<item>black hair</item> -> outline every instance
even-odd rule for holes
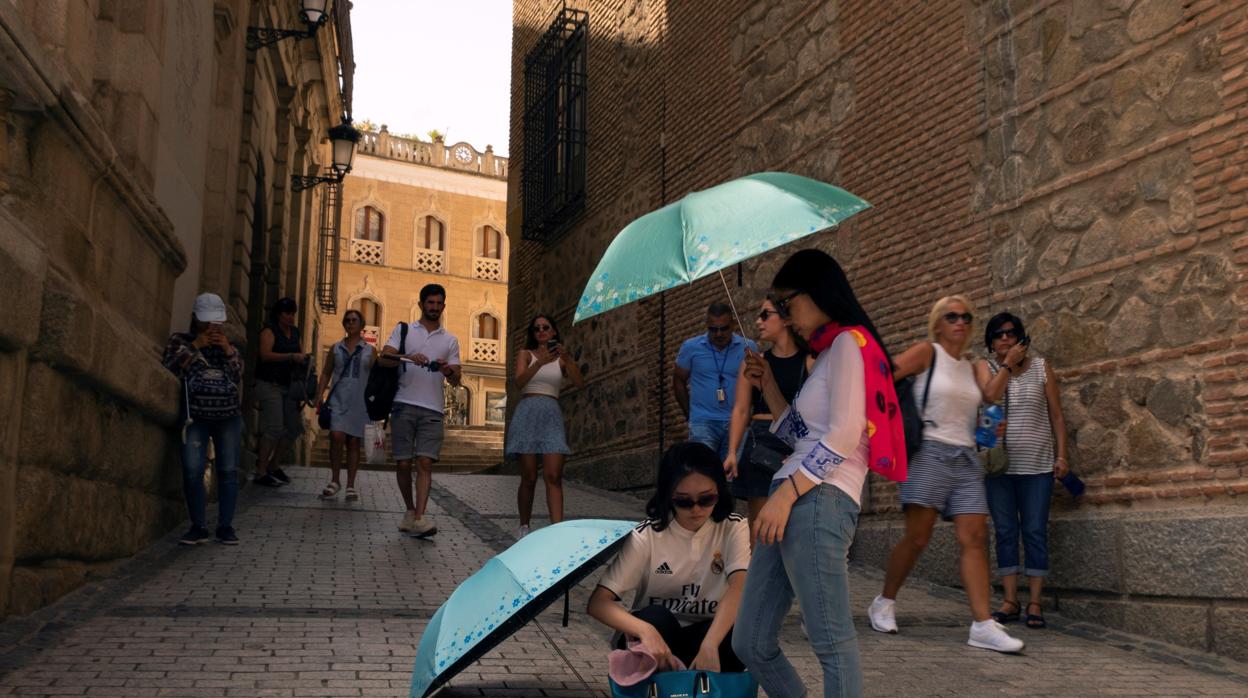
[[[276,301],[271,308],[269,319],[271,325],[275,326],[279,324],[279,317],[283,312],[296,313],[298,307],[296,302],[293,298],[287,297],[283,297]]]
[[[348,316],[355,314],[359,319],[362,330],[364,323],[364,317],[362,312],[355,308],[350,308],[343,313],[342,324],[345,329],[346,327]]]
[[[420,303],[423,304],[430,296],[441,295],[445,301],[446,295],[445,289],[441,284],[431,283],[422,287],[419,295]]]
[[[545,318],[549,323],[554,333],[553,339],[562,344],[561,335],[557,324],[552,316],[540,312],[532,317],[526,328],[526,338],[525,349],[532,351],[538,348],[538,343],[534,326],[536,322],[539,318]]]
[[[732,308],[728,304],[721,302],[716,302],[709,305],[707,312],[707,317],[717,317],[732,314]]]
[[[646,505],[646,515],[654,521],[653,525],[654,531],[662,531],[670,524],[674,515],[671,499],[678,484],[687,476],[696,473],[706,476],[716,483],[718,499],[711,513],[711,520],[721,522],[733,512],[733,501],[723,466],[717,454],[704,444],[688,441],[676,443],[665,452],[660,463],[655,485],[655,493]]]
[[[1008,312],[1000,312],[992,317],[986,325],[984,339],[987,350],[992,353],[993,336],[1005,323],[1012,323],[1019,339],[1026,337],[1024,325],[1021,319],[1014,315]]]
[[[867,329],[879,345],[890,365],[894,366],[886,346],[874,324],[858,300],[843,269],[833,257],[817,249],[805,249],[794,253],[781,267],[772,281],[772,288],[807,293],[820,310],[842,326],[861,326]]]

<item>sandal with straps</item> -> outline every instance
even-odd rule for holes
[[[336,497],[340,489],[340,484],[336,482],[331,482],[323,489],[320,495],[320,499],[332,499]]]
[[[1030,608],[1034,606],[1042,612],[1042,605],[1038,602],[1030,602],[1027,608],[1028,612],[1025,618],[1025,625],[1030,629],[1043,629],[1047,627],[1047,623],[1042,613],[1034,614],[1030,613]]]
[[[997,622],[1002,624],[1019,620],[1022,607],[1016,600],[1007,600],[1003,600],[1003,607],[1013,606],[1013,611],[1006,611],[1000,610],[991,612],[991,617]]]
[[[355,501],[359,499],[359,494],[357,490],[353,487],[347,487],[345,491],[345,501]]]

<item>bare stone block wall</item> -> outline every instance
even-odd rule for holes
[[[1025,318],[1036,349],[1058,368],[1075,467],[1090,486],[1081,504],[1057,494],[1052,524],[1052,592],[1063,609],[1113,625],[1244,658],[1244,599],[1241,540],[1248,538],[1248,350],[1247,121],[1248,2],[1151,0],[955,1],[920,3],[742,0],[710,10],[692,3],[583,2],[590,15],[589,205],[563,236],[545,246],[513,239],[512,338],[529,309],[540,305],[569,315],[588,275],[615,233],[633,218],[696,189],[757,170],[786,170],[837,183],[875,205],[842,226],[791,246],[817,246],[838,256],[894,352],[923,335],[926,313],[937,298],[955,292],[973,297],[981,321],[1006,308]],[[639,486],[651,478],[661,436],[668,443],[684,434],[667,379],[678,342],[699,332],[705,304],[724,295],[717,277],[585,322],[572,333],[589,356],[591,388],[565,404],[574,451],[569,473],[615,487]],[[520,233],[523,154],[522,60],[549,18],[542,3],[516,0],[514,44],[510,231]],[[895,486],[872,477],[853,555],[880,564],[900,532]],[[726,277],[739,307],[756,304],[788,249],[749,261]],[[941,527],[917,574],[957,584],[952,532]]]

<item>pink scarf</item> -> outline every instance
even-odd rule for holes
[[[816,355],[827,349],[842,332],[849,332],[860,349],[863,361],[869,455],[868,464],[870,469],[893,481],[905,481],[907,477],[907,462],[903,425],[890,365],[883,350],[870,332],[861,326],[843,327],[833,321],[814,331],[809,341],[811,348]]]

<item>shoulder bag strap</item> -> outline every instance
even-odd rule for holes
[[[925,413],[929,395],[931,382],[936,368],[937,360],[937,348],[935,344],[931,344],[933,353],[931,362],[929,367],[924,389],[921,410]]]

